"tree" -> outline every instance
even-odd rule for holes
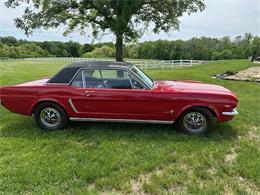
[[[106,57],[113,57],[115,54],[115,49],[105,45],[104,46],[95,48],[93,51],[89,52],[83,54],[82,56],[88,58]]]
[[[69,52],[71,57],[79,57],[81,54],[81,45],[79,43],[70,41],[66,43],[67,47],[67,51]]]
[[[86,43],[88,44],[84,44],[81,48],[82,53],[90,52],[94,50],[96,48],[91,44]]]
[[[16,46],[17,44],[17,39],[13,37],[9,36],[7,37],[0,37],[0,44],[5,44],[9,46]]]
[[[127,41],[139,38],[145,29],[152,26],[153,32],[157,33],[161,31],[167,32],[172,29],[178,29],[179,25],[179,18],[185,13],[189,14],[198,11],[202,11],[205,7],[203,0],[70,0],[66,1],[54,0],[6,0],[6,6],[14,8],[21,5],[27,4],[23,16],[14,20],[17,28],[24,30],[27,35],[31,34],[34,29],[44,28],[46,29],[56,27],[63,25],[67,26],[67,30],[64,33],[66,34],[79,29],[83,34],[88,27],[92,29],[92,33],[96,38],[100,31],[106,32],[108,31],[113,33],[116,37],[116,61],[123,61],[123,40]]]

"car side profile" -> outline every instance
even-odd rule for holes
[[[234,94],[229,90],[221,86],[192,81],[171,81],[153,80],[137,67],[130,63],[122,62],[98,61],[90,61],[72,64],[66,66],[50,79],[43,79],[12,86],[0,87],[0,98],[2,106],[15,113],[26,115],[34,115],[36,122],[41,128],[49,130],[63,129],[72,121],[134,122],[139,123],[171,124],[176,123],[178,129],[190,134],[201,134],[212,129],[215,121],[220,122],[225,122],[230,120],[239,113],[236,110],[238,100]]]

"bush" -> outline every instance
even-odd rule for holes
[[[88,58],[92,58],[107,57],[115,57],[115,49],[105,45],[99,48],[95,48],[93,51],[89,52],[83,54],[82,57]]]

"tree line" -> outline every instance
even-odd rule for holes
[[[124,50],[124,57],[128,58],[143,59],[159,59],[163,60],[184,59],[211,60],[234,59],[244,59],[253,56],[253,57],[260,56],[260,36],[254,36],[249,33],[247,33],[242,36],[238,36],[232,40],[230,37],[216,38],[203,37],[199,38],[193,38],[189,40],[166,40],[148,41],[140,43],[133,43],[125,44],[123,48]],[[113,59],[115,56],[115,46],[112,42],[108,42],[93,44],[81,44],[77,42],[69,41],[70,42],[50,41],[37,42],[35,41],[19,40],[13,37],[0,37],[0,57],[18,58],[37,57],[77,57],[100,58],[108,57]]]

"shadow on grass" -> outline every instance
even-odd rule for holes
[[[183,133],[176,130],[173,125],[142,124],[126,123],[105,123],[101,122],[97,123],[91,122],[72,122],[67,128],[63,130],[51,131],[45,131],[37,127],[32,118],[21,118],[11,122],[2,126],[0,130],[0,137],[13,137],[31,139],[53,139],[60,140],[73,139],[78,141],[86,139],[99,139],[100,137],[110,139],[119,139],[123,141],[129,141],[133,140],[138,141],[144,140],[149,141],[157,140],[170,141],[177,141],[183,142],[193,140],[214,141],[218,142],[230,140],[230,141],[234,141],[238,139],[238,129],[235,128],[229,123],[216,124],[215,130],[205,135],[195,136],[187,135]]]

